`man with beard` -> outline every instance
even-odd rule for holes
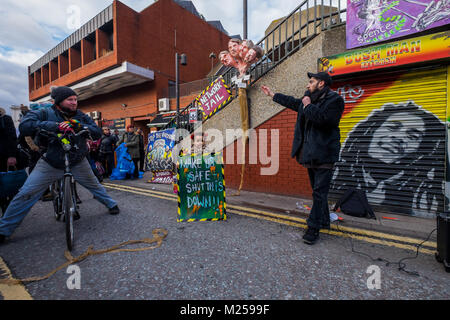
[[[12,201],[0,222],[0,243],[4,242],[5,237],[9,237],[20,224],[33,206],[40,198],[50,184],[64,176],[64,152],[59,142],[49,139],[47,151],[38,162],[22,188]],[[56,87],[52,89],[51,96],[54,100],[54,105],[43,112],[35,111],[29,112],[22,120],[19,127],[20,132],[26,136],[34,136],[40,130],[58,133],[76,132],[86,127],[95,141],[101,137],[101,130],[90,117],[78,110],[77,94],[69,87]],[[86,137],[79,136],[76,142],[79,148],[72,148],[69,155],[69,161],[72,173],[77,182],[90,191],[98,201],[108,208],[110,214],[118,214],[120,211],[116,203],[106,192],[95,176],[86,158],[88,152]]]
[[[327,72],[320,72],[316,74],[308,73],[309,82],[303,98],[299,99],[278,93],[274,94],[268,86],[261,86],[262,91],[280,105],[290,108],[298,113],[291,156],[307,169],[313,194],[313,206],[307,222],[308,227],[303,237],[305,243],[313,244],[318,240],[320,228],[330,228],[330,221],[328,203],[328,193],[332,177],[333,164],[339,160],[340,144],[340,135],[339,124],[344,108],[343,98],[329,88],[332,82],[331,78]]]

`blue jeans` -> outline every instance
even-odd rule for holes
[[[0,234],[6,236],[10,236],[23,220],[34,205],[41,197],[49,186],[55,181],[62,178],[64,173],[63,169],[55,169],[42,159],[40,159],[32,172],[19,192],[10,203],[4,215],[0,220]],[[76,181],[91,192],[97,200],[108,208],[112,208],[118,204],[106,193],[106,189],[100,184],[92,171],[87,159],[83,159],[80,163],[70,169]]]

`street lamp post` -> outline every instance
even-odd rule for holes
[[[243,37],[244,39],[248,39],[248,9],[247,0],[243,0]]]
[[[176,101],[177,115],[176,122],[177,130],[180,126],[180,105],[179,86],[179,61],[183,66],[187,65],[187,58],[185,54],[178,55],[180,54],[176,53],[175,57],[176,75]]]

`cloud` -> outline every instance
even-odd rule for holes
[[[248,21],[248,37],[256,42],[260,40],[264,37],[264,32],[273,20],[278,19],[287,15],[299,5],[299,0],[284,0],[280,1],[274,0],[248,0],[247,10],[248,9],[247,17]],[[243,35],[243,0],[232,0],[227,2],[216,0],[193,0],[194,5],[197,7],[198,11],[204,15],[207,20],[220,20],[228,32],[232,35],[238,34]]]
[[[8,110],[11,105],[28,104],[28,79],[26,62],[20,61],[22,53],[16,56],[14,53],[10,53],[7,57],[0,53],[0,106]],[[28,55],[32,55],[30,52]],[[25,55],[25,60],[27,55]]]

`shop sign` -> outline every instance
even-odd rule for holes
[[[420,62],[440,59],[450,57],[450,32],[447,31],[439,33],[387,43],[386,44],[374,46],[363,49],[352,50],[336,55],[318,59],[318,67],[319,71],[326,71],[332,76],[351,73],[404,65]]]

